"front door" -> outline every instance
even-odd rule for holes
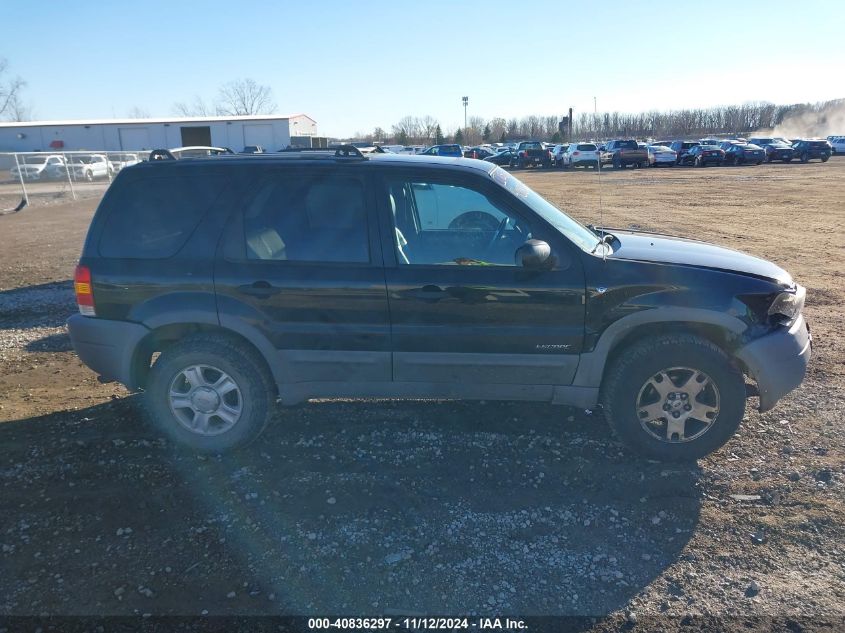
[[[583,340],[585,283],[580,262],[558,233],[537,219],[483,173],[478,176],[430,169],[413,173],[387,172],[378,187],[383,223],[382,236],[386,267],[385,271],[392,326],[394,381],[479,384],[568,385],[574,376]],[[549,241],[558,264],[549,270],[531,270],[515,265],[515,249],[531,238]]]

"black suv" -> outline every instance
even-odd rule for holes
[[[796,156],[801,162],[805,163],[812,159],[819,159],[823,162],[827,162],[832,153],[832,146],[827,140],[799,140],[792,145]]]
[[[748,140],[749,143],[762,147],[765,151],[767,163],[777,160],[787,163],[791,161],[795,156],[794,147],[787,143],[783,139],[777,138],[763,138],[755,137]]]
[[[622,441],[653,459],[694,459],[715,450],[730,438],[742,420],[747,393],[744,373],[756,381],[762,412],[802,382],[810,355],[810,336],[802,314],[805,290],[777,265],[729,249],[663,235],[587,228],[563,213],[504,170],[482,160],[361,153],[350,146],[334,153],[306,152],[147,162],[120,171],[94,215],[74,278],[80,313],[67,321],[77,355],[102,378],[143,391],[150,415],[166,434],[197,451],[218,453],[257,437],[279,404],[290,405],[318,397],[364,397],[532,400],[589,408],[599,405]]]

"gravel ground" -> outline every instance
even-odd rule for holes
[[[633,459],[610,437],[600,411],[586,412],[540,404],[365,401],[319,401],[283,411],[258,445],[229,458],[200,458],[176,452],[140,415],[139,402],[118,385],[100,385],[70,351],[62,320],[75,309],[69,277],[93,208],[90,202],[32,208],[0,220],[9,245],[0,259],[0,565],[0,615],[116,615],[377,614],[590,615],[577,630],[741,630],[845,631],[845,473],[841,424],[844,412],[841,318],[842,246],[829,232],[842,229],[844,161],[833,161],[814,170],[773,166],[746,169],[638,171],[605,174],[604,219],[700,236],[767,256],[784,265],[810,288],[807,312],[817,341],[812,370],[804,387],[762,416],[750,407],[739,434],[721,451],[691,466],[670,466]],[[596,180],[591,173],[527,173],[526,182],[593,221]],[[764,225],[749,188],[781,198]],[[824,258],[806,259],[809,247],[830,245]],[[715,220],[703,227],[699,216],[706,210]]]

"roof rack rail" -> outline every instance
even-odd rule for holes
[[[150,152],[148,161],[165,160],[176,160],[175,156],[167,149],[155,149]]]
[[[326,154],[332,154],[336,157],[353,158],[366,158],[364,154],[356,147],[352,145],[345,144],[332,147],[321,147],[299,148],[291,147],[280,150],[280,152],[288,153],[293,152],[318,152]]]

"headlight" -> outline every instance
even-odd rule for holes
[[[768,315],[774,317],[775,321],[785,325],[791,324],[801,313],[804,306],[806,295],[806,289],[797,284],[794,291],[783,292],[777,295],[768,310]]]

